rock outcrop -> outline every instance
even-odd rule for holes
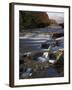
[[[20,30],[23,29],[37,28],[42,27],[48,26],[49,22],[49,18],[47,13],[45,12],[28,12],[30,11],[26,12],[28,11],[23,12],[25,11],[20,11]]]

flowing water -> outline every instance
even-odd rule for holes
[[[19,41],[20,54],[23,54],[27,52],[41,51],[42,50],[41,45],[46,42],[50,44],[50,43],[54,42],[53,38],[52,38],[51,34],[45,34],[48,33],[54,33],[52,32],[57,33],[64,33],[64,30],[60,28],[54,28],[56,29],[50,28],[46,27],[48,28],[44,28],[32,30],[28,30],[26,31],[25,29],[25,33],[26,33],[24,36],[20,36]],[[44,76],[46,72],[46,76],[53,77],[57,76],[58,74],[56,69],[51,67],[50,68],[49,67],[47,71],[43,71],[42,74],[43,75],[44,73]],[[55,46],[52,48],[51,49],[51,50],[56,51],[61,48],[64,48],[64,44],[63,39],[59,46]],[[29,35],[28,33],[29,31],[30,33]],[[35,72],[34,76],[36,74]],[[41,78],[41,75],[40,76]]]

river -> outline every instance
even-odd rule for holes
[[[26,30],[23,31],[27,33],[23,36],[20,36],[19,39],[20,53],[28,52],[36,50],[41,50],[41,45],[46,42],[46,43],[50,43],[48,44],[56,42],[53,40],[55,39],[53,39],[51,34],[47,34],[50,33],[64,33],[64,30],[60,28],[53,28],[55,29],[48,27],[50,28],[47,27],[45,28],[34,29],[28,30],[30,29]],[[63,48],[63,42],[59,44],[61,45],[59,47],[55,47],[56,49],[60,47],[61,48]],[[54,51],[54,46],[53,49]],[[63,41],[63,40],[62,39],[62,41]]]
[[[24,30],[24,33],[27,33],[23,36],[20,36],[19,39],[19,51],[20,55],[26,53],[30,52],[28,53],[32,52],[31,53],[35,51],[38,51],[36,52],[43,50],[42,47],[41,49],[42,44],[46,43],[50,45],[56,43],[57,40],[59,43],[59,45],[58,46],[54,45],[51,49],[53,51],[57,51],[59,49],[63,49],[64,47],[64,35],[62,38],[58,39],[53,39],[51,33],[64,33],[64,30],[61,28],[52,28],[48,27],[50,28],[47,27],[46,28],[32,29],[28,30]],[[53,77],[60,76],[58,73],[56,68],[49,67],[48,70],[44,70],[40,72],[41,71],[34,73],[32,73],[32,77],[40,77],[38,78],[43,77]],[[22,72],[24,75],[24,76],[26,75]],[[19,77],[22,78],[24,77]]]

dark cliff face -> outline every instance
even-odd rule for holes
[[[45,12],[34,12],[24,11],[20,11],[20,20],[19,18],[20,22],[20,29],[25,29],[36,28],[48,26],[48,25],[50,21],[49,20],[48,14]]]
[[[40,12],[36,14],[35,13],[36,20],[35,20],[39,26],[43,27],[44,26],[48,26],[49,22],[49,18],[47,14],[44,12]]]

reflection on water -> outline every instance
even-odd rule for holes
[[[51,67],[47,68],[49,69],[45,69],[40,71],[40,70],[36,72],[33,73],[32,77],[34,78],[38,77],[37,78],[50,77],[55,77],[59,76],[59,74],[55,68]]]
[[[54,77],[58,76],[58,73],[56,69],[52,67],[49,67],[48,70],[48,76],[50,77]]]
[[[58,68],[51,67],[47,68],[49,69],[39,70],[35,72],[32,72],[32,70],[30,71],[23,72],[20,77],[20,78],[24,78],[22,79],[27,78],[40,78],[53,77],[63,77],[64,75],[64,73],[63,72],[59,73],[57,69]]]

